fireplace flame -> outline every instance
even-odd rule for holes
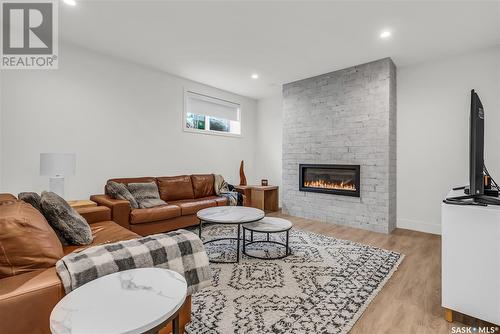
[[[349,182],[330,182],[323,180],[316,180],[314,181],[305,181],[304,184],[305,187],[320,188],[326,189],[345,190],[356,191],[356,189],[355,185]]]

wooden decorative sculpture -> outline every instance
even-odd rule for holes
[[[240,177],[240,185],[245,186],[247,185],[247,182],[246,177],[244,171],[244,161],[242,160],[240,164],[240,171],[239,169]]]

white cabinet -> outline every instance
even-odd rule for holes
[[[442,203],[442,306],[449,310],[455,311],[496,324],[500,324],[500,206],[463,206],[453,205]],[[457,196],[464,195],[461,191],[452,192],[447,196]]]

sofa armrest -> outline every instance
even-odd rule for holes
[[[111,211],[111,219],[118,224],[130,230],[129,222],[129,218],[131,209],[128,201],[124,200],[114,199],[106,195],[93,195],[89,198],[95,202],[99,205],[108,207]]]
[[[1,279],[0,282],[0,332],[5,333],[30,333],[41,334],[50,333],[49,324],[50,313],[59,300],[64,296],[64,290],[55,270],[55,267],[51,267]]]
[[[105,206],[98,206],[94,207],[88,207],[78,208],[76,211],[90,224],[91,224],[103,221],[108,221],[112,220],[111,213],[111,209]]]

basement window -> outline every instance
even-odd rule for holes
[[[184,111],[183,124],[184,131],[218,135],[241,136],[241,108],[239,104],[214,97],[189,91],[185,91]]]

